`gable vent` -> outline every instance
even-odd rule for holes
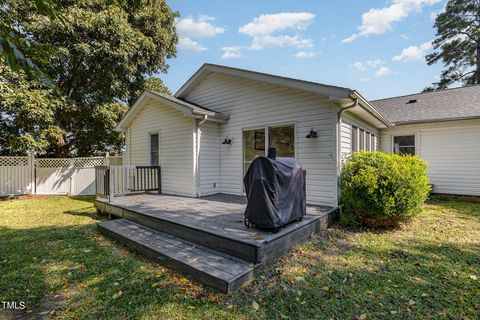
[[[418,102],[418,100],[416,99],[412,99],[410,100],[405,104],[410,104]]]

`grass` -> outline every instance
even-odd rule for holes
[[[0,301],[25,301],[27,309],[20,311],[0,311],[0,316],[22,318],[103,319],[346,319],[480,319],[480,204],[433,201],[427,204],[423,214],[399,230],[377,233],[366,230],[350,230],[337,226],[298,247],[275,264],[265,269],[253,284],[230,296],[218,293],[189,280],[185,276],[146,260],[98,234],[94,225],[101,217],[96,215],[91,197],[46,197],[0,201]]]

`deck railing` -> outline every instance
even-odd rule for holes
[[[100,166],[95,167],[96,187],[96,195],[101,196],[108,197],[125,195],[131,193],[139,192],[156,191],[161,194],[161,170],[160,166]]]

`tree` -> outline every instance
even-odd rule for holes
[[[31,48],[24,48],[21,43],[19,49],[36,53],[29,57],[35,65],[49,77],[58,89],[60,98],[66,102],[54,109],[54,121],[63,133],[61,138],[50,142],[45,152],[57,156],[88,155],[120,150],[123,142],[123,136],[113,130],[127,108],[126,105],[132,103],[143,89],[152,83],[152,74],[168,71],[167,59],[175,56],[177,39],[174,21],[177,14],[172,12],[164,0],[89,0],[83,1],[61,0],[55,1],[57,13],[66,19],[52,19],[38,11],[35,3],[29,0],[4,0],[7,4],[2,7],[9,9],[2,14],[7,16],[23,38],[31,39]],[[162,83],[156,80],[157,90],[163,89],[157,86]]]
[[[461,82],[464,86],[480,84],[480,1],[476,0],[449,0],[447,4],[444,12],[439,14],[435,20],[436,36],[432,44],[435,52],[426,56],[426,60],[429,65],[442,61],[446,68],[442,71],[440,81],[433,84],[435,89],[444,89],[456,82]]]
[[[0,155],[25,154],[29,152],[45,153],[50,144],[55,142],[63,136],[64,131],[55,124],[54,114],[56,109],[63,107],[65,101],[60,98],[54,89],[46,87],[44,83],[37,78],[31,78],[23,71],[14,72],[10,67],[0,64]]]

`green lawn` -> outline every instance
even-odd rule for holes
[[[480,204],[433,201],[426,205],[424,213],[410,224],[398,230],[379,233],[335,227],[289,253],[276,264],[264,270],[254,283],[238,293],[228,296],[216,292],[189,280],[185,276],[148,261],[103,237],[97,233],[95,224],[101,217],[95,214],[91,197],[48,197],[40,198],[0,201],[0,301],[26,301],[26,311],[0,312],[5,317],[48,317],[66,319],[250,319],[254,318],[285,319],[319,318],[326,319],[480,319]]]

